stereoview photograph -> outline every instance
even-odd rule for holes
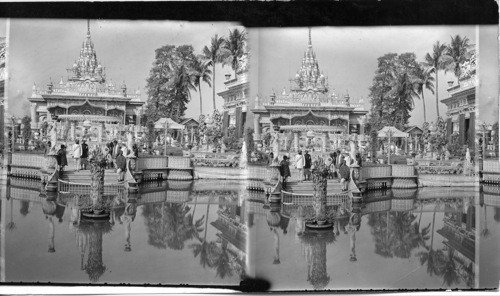
[[[31,20],[11,19],[7,65],[9,74],[6,117],[8,145],[8,182],[2,203],[5,224],[2,274],[4,282],[100,284],[238,285],[245,274],[247,262],[246,245],[247,230],[244,194],[244,161],[241,151],[243,132],[242,107],[232,101],[244,101],[248,95],[247,64],[248,49],[245,29],[236,24],[218,23],[82,20]],[[234,176],[233,170],[242,178],[220,181],[220,171]]]
[[[497,288],[499,279],[498,240],[499,219],[498,106],[498,27],[422,27],[325,28],[261,29],[251,41],[253,50],[252,61],[258,61],[258,67],[251,66],[251,120],[258,149],[251,154],[250,165],[268,158],[268,168],[275,171],[261,183],[263,192],[252,191],[252,210],[260,202],[267,208],[266,217],[253,220],[254,226],[249,227],[249,256],[257,277],[269,280],[272,290],[431,289],[464,289]],[[254,167],[249,166],[250,179],[257,179]],[[478,68],[493,77],[483,80]],[[489,104],[477,109],[484,102]]]
[[[213,286],[241,289],[242,283],[271,291],[401,289],[498,289],[499,277],[500,170],[498,136],[498,26],[333,27],[246,28],[236,23],[214,23],[155,21],[10,19],[2,46],[4,123],[2,176],[1,281],[7,283],[134,284]]]

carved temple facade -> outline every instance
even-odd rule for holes
[[[98,62],[96,52],[90,34],[90,27],[88,26],[87,35],[82,45],[79,56],[71,68],[67,69],[69,78],[65,81],[61,78],[60,82],[56,84],[49,80],[45,88],[39,88],[34,83],[32,94],[28,99],[31,104],[32,129],[39,129],[43,121],[52,121],[56,115],[58,120],[71,122],[71,134],[74,138],[76,128],[83,128],[82,123],[86,121],[99,129],[100,137],[108,129],[106,125],[127,125],[134,124],[139,126],[143,103],[140,99],[139,90],[132,94],[127,92],[127,87],[124,83],[120,85],[107,81],[104,67]]]
[[[456,85],[452,80],[448,82],[449,87],[447,90],[449,94],[449,97],[441,100],[447,107],[447,135],[458,134],[459,143],[462,145],[467,145],[471,151],[474,151],[475,139],[475,133],[476,119],[475,115],[476,111],[476,99],[475,95],[476,91],[476,61],[475,54],[473,54],[470,60],[461,65],[462,73]]]
[[[273,94],[267,99],[261,102],[258,96],[255,102],[255,108],[251,110],[254,115],[254,141],[260,141],[264,133],[275,130],[288,133],[293,133],[293,148],[296,152],[302,146],[301,141],[311,141],[312,138],[321,140],[321,150],[325,151],[331,148],[337,149],[345,146],[345,141],[354,134],[364,135],[364,125],[368,111],[364,110],[362,104],[351,102],[349,95],[339,98],[334,92],[329,90],[328,79],[320,71],[316,55],[313,50],[311,39],[309,34],[309,44],[303,58],[301,67],[291,82],[289,93],[284,88],[280,95]]]

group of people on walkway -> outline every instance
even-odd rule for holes
[[[347,153],[342,153],[338,150],[329,154],[325,162],[329,169],[329,178],[331,179],[338,178],[340,183],[342,183],[342,191],[348,191],[348,186],[350,179],[350,166],[355,163],[361,167],[361,156],[358,152],[356,155],[356,159],[354,159]],[[311,181],[312,157],[306,149],[304,155],[300,149],[294,158],[292,164],[298,171],[298,181]],[[290,167],[291,161],[287,155],[284,155],[279,167],[281,179],[283,186],[286,186],[288,179],[291,175]]]
[[[125,176],[126,166],[126,157],[134,156],[138,157],[139,153],[138,146],[133,144],[132,149],[128,149],[125,144],[119,143],[115,140],[103,146],[102,151],[107,163],[107,169],[115,169],[115,171],[119,173],[119,181],[123,181]],[[101,149],[96,146],[89,150],[89,147],[85,139],[79,140],[77,139],[73,145],[70,154],[74,161],[76,171],[90,169],[88,160],[90,156],[95,149]],[[65,144],[61,144],[60,148],[56,154],[57,166],[60,174],[63,174],[64,168],[68,165],[67,154],[67,148]],[[48,140],[45,152],[46,155],[50,150],[51,144]]]

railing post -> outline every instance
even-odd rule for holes
[[[7,175],[11,175],[12,154],[13,150],[12,136],[12,132],[10,130],[8,133],[8,137],[7,154]]]

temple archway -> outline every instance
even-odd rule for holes
[[[312,113],[312,111],[309,111],[306,115],[302,116],[299,116],[292,118],[291,123],[293,125],[316,125],[321,126],[328,125],[328,119],[324,117],[318,116]]]

